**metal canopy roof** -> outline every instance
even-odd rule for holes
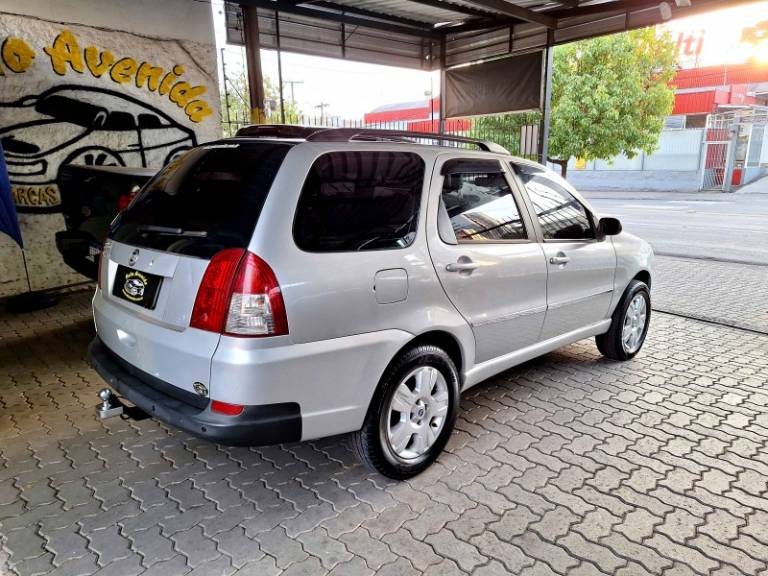
[[[535,50],[560,43],[661,23],[665,15],[676,18],[753,1],[752,0],[610,0],[239,0],[227,2],[227,41],[237,44],[244,44],[242,6],[257,8],[260,46],[264,48],[429,70]]]

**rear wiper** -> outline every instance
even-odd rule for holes
[[[180,228],[169,227],[153,225],[139,225],[136,231],[143,232],[151,232],[159,234],[187,237],[194,237],[203,238],[207,237],[208,232],[203,230],[199,231],[191,230],[184,230]]]

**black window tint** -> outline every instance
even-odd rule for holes
[[[479,163],[474,161],[465,166],[458,162],[443,170],[444,174],[442,199],[451,222],[456,238],[460,242],[506,240],[521,240],[527,237],[520,213],[509,185],[496,161]]]
[[[418,213],[425,167],[423,161],[417,154],[404,152],[336,152],[323,155],[315,161],[304,184],[297,208],[294,230],[294,236],[297,246],[305,251],[328,252],[402,248],[411,244],[415,238]]]
[[[594,239],[595,235],[590,215],[584,206],[563,186],[541,169],[521,165],[516,167],[517,172],[525,186],[529,197],[533,205],[545,239],[565,240]]]
[[[268,192],[290,146],[286,144],[262,143],[221,143],[196,148],[180,156],[159,172],[144,188],[124,212],[120,214],[113,224],[109,237],[133,245],[208,258],[222,249],[247,247]]]

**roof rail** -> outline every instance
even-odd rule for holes
[[[452,135],[422,132],[364,128],[320,128],[305,136],[306,141],[321,142],[345,142],[353,140],[375,140],[406,141],[410,139],[433,140],[476,145],[482,151],[509,154],[508,150],[498,144],[483,140]]]
[[[326,130],[322,127],[311,127],[295,125],[271,124],[254,124],[240,128],[235,135],[237,137],[264,137],[287,138],[294,138],[303,139],[318,131]]]
[[[272,124],[253,124],[239,129],[235,137],[262,137],[303,139],[316,142],[347,142],[353,140],[371,140],[409,142],[414,139],[425,140],[431,140],[476,145],[480,150],[497,153],[509,154],[508,150],[498,144],[483,140],[452,135],[423,132],[394,130],[371,128],[335,128]]]

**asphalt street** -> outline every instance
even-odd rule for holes
[[[657,255],[707,259],[723,261],[768,265],[768,194],[708,193],[690,194],[674,193],[604,192],[582,192],[600,213],[613,215],[620,218],[625,229],[651,242]]]

